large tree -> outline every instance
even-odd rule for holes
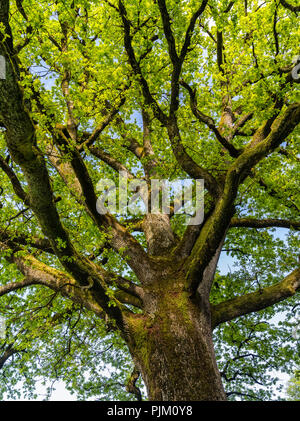
[[[300,285],[296,232],[299,228],[299,138],[300,104],[297,99],[299,39],[297,16],[300,7],[294,2],[271,0],[193,0],[187,1],[167,0],[112,0],[108,1],[68,0],[40,1],[32,0],[0,1],[0,53],[6,60],[6,78],[0,81],[1,154],[0,158],[1,204],[0,244],[1,250],[1,313],[6,316],[7,333],[1,344],[0,366],[7,366],[12,379],[14,357],[29,386],[39,359],[46,373],[49,348],[59,357],[51,369],[58,377],[61,364],[67,364],[74,389],[80,384],[73,371],[80,353],[83,359],[89,346],[101,369],[100,343],[115,347],[115,365],[120,370],[130,367],[116,352],[125,344],[136,368],[127,381],[127,390],[139,396],[136,381],[140,372],[150,400],[227,400],[221,377],[234,383],[246,367],[250,385],[254,383],[261,363],[259,346],[253,346],[253,336],[263,334],[261,345],[266,356],[278,332],[268,328],[268,318],[285,309],[293,314],[294,296]],[[120,170],[130,179],[138,178],[150,185],[152,179],[204,179],[204,219],[199,225],[185,225],[182,215],[176,213],[172,204],[169,213],[149,213],[145,215],[100,214],[97,210],[97,182],[105,177],[117,181]],[[221,251],[232,253],[239,268],[223,277],[217,269]],[[277,344],[283,367],[291,355]],[[284,240],[276,237],[273,227],[283,228],[287,234]],[[116,371],[111,387],[123,382]],[[93,388],[95,366],[86,388]],[[243,394],[239,386],[226,394]],[[111,363],[113,357],[105,359],[105,348],[101,360]],[[283,333],[282,342],[293,340]],[[234,354],[228,352],[237,344]]]

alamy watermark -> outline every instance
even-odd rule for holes
[[[0,339],[5,339],[6,329],[6,319],[2,316],[0,316]]]
[[[293,328],[292,333],[292,337],[297,340],[300,339],[300,316],[296,316],[296,322],[294,327]]]
[[[96,205],[98,213],[104,215],[108,213],[124,216],[130,214],[135,216],[149,214],[181,214],[185,216],[184,221],[186,225],[198,225],[202,223],[204,215],[204,180],[200,179],[196,180],[187,179],[170,181],[166,179],[152,179],[149,184],[144,180],[129,178],[125,171],[121,171],[119,174],[118,187],[112,179],[101,179],[97,185],[97,192],[100,194]]]
[[[300,79],[300,74],[299,76],[300,68],[300,56],[295,56],[293,60],[294,67],[293,68],[291,72],[292,77],[295,81],[296,80]]]
[[[6,79],[6,61],[4,57],[0,55],[0,79]]]

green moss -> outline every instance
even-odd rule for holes
[[[153,345],[150,332],[149,334],[149,329],[151,329],[153,321],[145,316],[137,315],[139,316],[135,315],[129,318],[129,324],[132,335],[134,339],[133,349],[134,353],[137,357],[142,363],[144,367],[147,371],[150,370],[150,356],[153,349],[152,347]]]
[[[133,315],[129,317],[129,328],[133,339],[132,350],[134,354],[143,366],[145,371],[149,373],[153,372],[154,368],[152,362],[152,354],[156,351],[158,346],[162,348],[167,355],[173,355],[177,342],[176,336],[170,327],[172,320],[176,320],[176,324],[186,331],[193,335],[194,330],[193,315],[193,305],[189,298],[189,294],[180,290],[171,293],[161,292],[157,312],[153,315]],[[175,360],[172,368],[178,371],[177,363]]]

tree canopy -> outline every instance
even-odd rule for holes
[[[0,54],[6,59],[6,79],[0,81],[0,251],[0,314],[6,319],[6,334],[0,341],[0,396],[19,397],[21,389],[30,399],[36,396],[36,381],[62,381],[81,399],[139,399],[141,383],[124,340],[124,313],[143,314],[143,288],[151,282],[154,265],[160,266],[171,256],[182,257],[181,265],[187,268],[185,290],[193,297],[216,250],[234,259],[228,272],[217,267],[209,281],[216,358],[229,399],[266,400],[274,397],[276,371],[292,373],[299,360],[299,344],[293,334],[298,306],[296,293],[300,285],[299,252],[299,144],[299,77],[296,69],[300,54],[299,1],[271,0],[153,0],[56,0],[52,2],[31,0],[5,1],[0,4]],[[163,223],[152,215],[100,215],[96,208],[98,181],[110,178],[117,184],[120,170],[130,179],[203,179],[205,187],[204,223],[200,226],[186,226],[182,215],[171,210]]]

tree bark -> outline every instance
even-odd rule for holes
[[[212,335],[209,305],[207,301],[198,297],[197,302],[189,297],[188,293],[183,290],[184,282],[176,280],[176,288],[170,280],[161,279],[156,285],[151,285],[151,293],[146,294],[144,298],[144,304],[147,309],[143,315],[134,314],[127,318],[129,348],[135,363],[142,376],[147,388],[149,400],[162,401],[219,401],[226,400],[226,396],[216,362],[212,339]]]

